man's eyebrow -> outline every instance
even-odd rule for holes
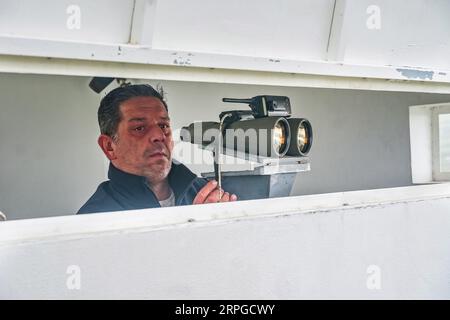
[[[147,121],[147,118],[140,117],[138,118],[132,118],[127,121],[129,122],[142,122]],[[165,120],[170,121],[170,117],[166,116],[168,117],[160,117],[161,120]]]
[[[127,121],[129,122],[142,122],[148,120],[145,118],[132,118]]]

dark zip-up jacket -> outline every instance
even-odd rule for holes
[[[122,171],[110,164],[108,174],[109,181],[102,182],[91,197],[79,210],[77,214],[117,211],[160,207],[159,201],[148,185],[145,177],[130,174]],[[173,162],[168,177],[170,186],[174,192],[177,206],[191,204],[200,189],[207,183],[206,179],[198,177],[182,164]]]

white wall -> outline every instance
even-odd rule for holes
[[[44,0],[39,2],[27,0],[2,0],[0,15],[0,35],[27,38],[34,38],[86,42],[121,43],[127,43],[130,37],[134,0],[103,0],[89,1],[83,0],[74,2],[70,0]]]
[[[433,181],[433,156],[432,152],[433,147],[432,128],[432,108],[429,104],[424,106],[410,106],[410,126],[411,148],[411,157],[412,179],[413,183],[429,183]]]
[[[283,66],[293,73],[333,74],[355,76],[355,72],[362,77],[409,79],[448,82],[450,40],[450,3],[446,0],[409,0],[408,5],[401,1],[377,0],[375,4],[372,0],[286,0],[272,1],[250,0],[244,1],[198,0],[194,1],[174,0],[100,0],[94,1],[44,0],[37,3],[32,0],[3,0],[0,15],[0,52],[5,54],[161,64],[172,64],[174,60],[197,66],[227,68],[240,69],[266,70]],[[69,6],[76,4],[79,14],[75,20]],[[228,57],[217,55],[199,58],[198,53],[233,55]],[[79,21],[79,28],[68,27],[73,20]],[[167,54],[157,54],[159,49],[171,51]],[[253,60],[258,57],[271,59],[260,59],[256,67]],[[285,59],[294,59],[292,64],[285,64]],[[363,67],[371,65],[380,67],[373,69]],[[346,65],[359,67],[346,69]],[[331,61],[345,64],[325,63]],[[135,48],[131,43],[140,45]]]
[[[449,59],[445,58],[450,54],[450,21],[448,17],[450,10],[450,2],[446,0],[436,0],[432,1],[420,0],[401,1],[379,0],[375,2],[371,0],[347,0],[344,12],[344,20],[341,32],[341,53],[339,57],[342,61],[365,65],[390,65],[398,66],[397,71],[406,75],[411,79],[418,79],[433,78],[435,73],[408,72],[407,69],[413,69],[419,66],[428,71],[432,71],[426,68],[441,68],[445,70],[449,69]],[[367,25],[372,25],[371,29]]]
[[[221,111],[236,107],[221,102],[221,97],[249,97],[260,94],[274,94],[290,96],[295,116],[302,116],[310,119],[314,127],[315,140],[311,153],[311,171],[299,175],[292,191],[293,195],[411,185],[408,106],[450,101],[450,95],[298,88],[165,81],[163,85],[166,91],[174,127],[178,128],[196,120],[215,120]],[[100,98],[88,89],[89,78],[82,77],[0,74],[0,154],[3,162],[0,168],[0,210],[7,214],[9,219],[48,216],[74,213],[94,191],[105,176],[104,158],[96,144],[98,132],[96,114]],[[213,169],[203,165],[191,166],[196,172]]]
[[[100,299],[136,298],[157,299],[309,299],[313,298],[334,299],[450,299],[449,227],[450,184],[445,184],[294,197],[286,199],[272,199],[174,208],[152,209],[138,211],[4,222],[0,224],[0,299]],[[69,290],[66,284],[74,284],[74,276],[79,275],[80,290]]]
[[[155,21],[145,21],[145,28],[153,24],[153,38],[151,43],[153,47],[178,51],[218,53],[258,57],[272,57],[277,59],[318,60],[325,60],[327,44],[333,12],[334,0],[271,1],[249,0],[244,2],[237,0],[222,1],[200,0],[188,3],[182,0],[166,0],[157,2]]]
[[[11,219],[74,213],[81,203],[86,200],[95,189],[96,184],[103,179],[104,173],[102,157],[95,138],[98,133],[96,118],[96,107],[99,98],[91,91],[86,89],[88,79],[63,77],[22,76],[3,73],[0,77],[0,153],[1,157],[0,174],[0,209]]]

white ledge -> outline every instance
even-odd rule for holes
[[[381,206],[386,204],[395,203],[420,201],[429,199],[450,198],[450,183],[437,184],[346,192],[246,201],[241,201],[230,203],[198,205],[105,213],[8,221],[0,223],[0,246],[8,245],[12,242],[25,243],[31,241],[59,241],[67,239],[90,237],[106,233],[115,233],[144,232],[149,230],[193,226],[203,226],[213,223],[228,223],[248,219],[258,219],[268,217],[315,213],[320,212],[325,213],[330,210],[363,207]]]
[[[401,66],[359,65],[330,61],[311,61],[291,60],[266,57],[256,57],[198,52],[187,52],[171,50],[163,50],[140,45],[118,44],[80,43],[80,42],[0,36],[0,55],[4,55],[3,59],[8,59],[8,56],[62,59],[92,62],[120,63],[120,66],[109,71],[109,76],[119,76],[123,69],[127,69],[129,65],[138,64],[141,68],[145,66],[156,67],[158,71],[163,67],[175,68],[177,72],[184,72],[180,67],[206,70],[215,69],[230,71],[284,74],[286,76],[321,76],[341,78],[355,78],[367,83],[367,79],[382,81],[382,88],[388,88],[397,85],[397,91],[417,91],[428,92],[426,84],[435,84],[439,87],[445,87],[440,92],[450,92],[450,71],[444,70],[435,70],[418,66]],[[287,78],[283,83],[266,77],[264,84],[270,85],[274,84],[302,86]],[[149,68],[146,73],[134,69],[135,75],[128,73],[131,78],[144,78],[148,78],[153,68]],[[203,79],[201,73],[197,72],[191,81],[205,81],[222,82],[220,73],[214,80]],[[16,65],[11,69],[0,65],[0,71],[7,72],[27,72],[20,65]],[[165,70],[166,75],[155,75],[158,79],[175,80],[184,80],[173,76],[173,72]],[[403,89],[394,82],[402,82],[403,86],[419,84],[426,88],[422,89],[416,87]],[[376,91],[380,83],[366,84],[363,88]],[[239,75],[236,83],[259,83],[248,80],[239,80]],[[66,75],[65,70],[63,66],[59,72]],[[80,71],[79,75],[84,75],[84,71]],[[45,68],[40,71],[46,73]],[[330,82],[329,86],[334,87]]]

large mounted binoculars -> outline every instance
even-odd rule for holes
[[[265,157],[306,156],[311,150],[313,134],[312,127],[309,121],[303,118],[291,118],[291,107],[289,98],[284,96],[261,95],[248,99],[223,98],[223,102],[248,104],[251,110],[235,110],[222,112],[219,117],[220,122],[195,122],[181,129],[181,140],[205,146],[223,141],[223,148],[234,150]]]

